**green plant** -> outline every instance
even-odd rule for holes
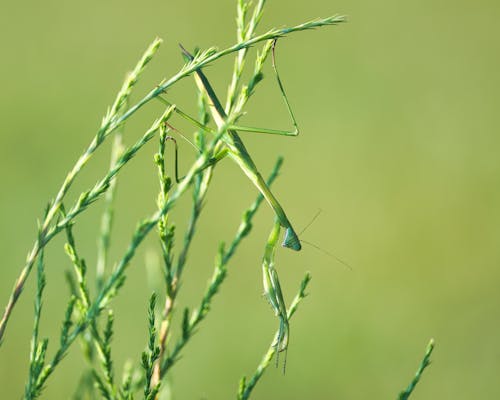
[[[126,79],[112,105],[107,111],[93,140],[71,169],[54,199],[48,204],[39,226],[37,238],[15,285],[0,323],[0,341],[3,345],[9,319],[31,273],[36,265],[37,284],[29,369],[24,395],[25,399],[37,399],[50,378],[74,343],[79,339],[90,369],[82,375],[75,398],[80,398],[97,390],[104,399],[130,399],[142,392],[144,399],[157,399],[161,391],[163,380],[178,360],[181,353],[210,310],[213,299],[225,280],[229,263],[242,242],[252,229],[252,220],[265,198],[271,205],[278,216],[266,245],[263,260],[264,292],[279,320],[279,327],[274,339],[252,377],[240,381],[237,399],[247,399],[274,356],[287,349],[289,323],[305,293],[311,277],[308,272],[301,283],[297,294],[288,308],[284,302],[274,262],[274,254],[281,226],[285,228],[285,246],[300,251],[298,239],[281,207],[269,189],[282,166],[282,158],[278,159],[267,181],[263,180],[237,134],[235,130],[256,130],[237,126],[247,101],[263,78],[262,67],[269,54],[273,54],[276,41],[291,33],[344,22],[341,16],[319,19],[289,28],[273,29],[261,35],[255,33],[263,12],[264,0],[257,2],[250,16],[250,2],[239,0],[237,21],[238,43],[224,50],[212,48],[190,55],[179,72],[161,82],[136,103],[131,103],[131,93],[140,77],[160,46],[161,40],[155,39]],[[173,311],[181,309],[178,297],[191,246],[207,192],[216,166],[227,155],[231,156],[262,192],[245,212],[234,237],[228,245],[221,243],[218,249],[212,276],[196,310],[183,309],[178,341],[168,342],[174,328],[172,318]],[[165,304],[158,313],[157,294],[153,294],[149,300],[147,345],[140,359],[126,367],[121,381],[116,378],[112,350],[114,322],[112,299],[118,295],[127,278],[127,268],[146,237],[156,229],[159,238],[162,263]],[[159,180],[158,209],[154,214],[139,223],[125,252],[112,269],[108,259],[108,253],[113,224],[113,208],[116,180],[125,165],[154,137],[158,137],[158,150],[154,156]],[[44,251],[56,236],[61,234],[66,236],[65,251],[74,269],[66,276],[71,292],[63,319],[59,341],[54,347],[51,359],[47,355],[49,340],[41,338],[40,323],[46,281]],[[186,118],[198,127],[193,143],[199,152],[184,177],[180,179],[166,168],[165,145],[170,140],[176,141],[169,133],[176,129],[170,124],[174,114]],[[105,209],[102,219],[94,281],[89,281],[87,264],[79,252],[73,232],[77,217],[99,200],[104,201]],[[93,187],[81,193],[73,204],[68,204],[67,196],[75,180],[104,142],[114,135],[110,167]],[[225,108],[221,106],[208,82],[203,80],[202,68],[229,54],[236,55]],[[130,119],[155,99],[167,104],[165,110],[133,145],[127,147],[123,143],[121,130]],[[166,90],[192,74],[202,81],[198,86],[198,116],[193,118],[163,97]],[[191,212],[183,240],[176,240],[177,235],[170,213],[179,203],[188,190],[192,190]],[[248,83],[244,84],[242,74],[249,47],[263,43]],[[296,130],[289,132],[264,129],[265,133],[291,135],[298,133],[297,126],[276,70],[278,84]],[[216,123],[216,128],[208,128],[211,117]],[[210,107],[218,103],[220,108],[214,113]],[[178,256],[174,257],[174,247]]]
[[[431,363],[430,358],[434,349],[434,340],[432,339],[430,340],[423,358],[419,366],[415,375],[407,387],[399,393],[398,400],[407,400],[410,396],[414,390],[420,379],[424,371]]]
[[[177,300],[183,273],[202,207],[216,165],[232,148],[226,132],[236,138],[234,124],[243,113],[246,102],[262,79],[262,67],[276,40],[291,33],[339,23],[345,19],[338,16],[311,21],[291,28],[273,29],[259,36],[255,32],[262,15],[265,1],[260,0],[249,16],[249,3],[238,0],[238,44],[221,51],[214,48],[198,52],[171,78],[162,81],[139,101],[132,105],[130,97],[136,83],[161,44],[161,39],[155,39],[125,81],[114,102],[105,115],[96,136],[68,174],[54,200],[50,202],[40,223],[37,238],[15,285],[0,323],[0,338],[3,342],[9,318],[35,265],[37,277],[37,289],[35,297],[35,314],[30,357],[30,366],[25,392],[25,399],[38,399],[49,379],[76,340],[81,340],[91,371],[82,377],[79,392],[90,390],[95,386],[103,397],[109,399],[130,398],[141,389],[147,399],[157,398],[162,380],[178,359],[179,355],[209,311],[212,300],[226,277],[228,264],[242,241],[250,232],[253,218],[264,198],[261,194],[245,213],[235,236],[228,246],[221,244],[218,250],[213,275],[197,309],[193,311],[184,309],[179,341],[173,344],[166,343],[172,332],[172,311],[180,307]],[[127,269],[143,239],[156,228],[161,244],[166,302],[160,317],[156,316],[156,294],[151,297],[148,313],[148,343],[141,360],[143,373],[138,380],[132,369],[128,369],[121,383],[116,381],[112,354],[113,322],[112,299],[118,295],[127,278]],[[108,252],[113,222],[113,207],[116,179],[125,165],[155,136],[159,136],[159,149],[155,156],[160,184],[157,212],[139,224],[126,251],[113,269],[109,269]],[[171,103],[135,144],[125,148],[122,142],[121,128],[143,107],[155,99],[168,103],[162,95],[180,80],[192,74],[201,74],[201,68],[233,52],[236,56],[225,111],[215,130],[207,126],[210,120],[208,99],[200,91],[198,103],[199,117],[192,118]],[[66,236],[65,250],[73,266],[73,273],[66,274],[71,293],[62,325],[59,342],[51,359],[47,358],[48,339],[42,339],[39,331],[46,277],[45,271],[44,250],[59,233]],[[172,138],[168,133],[174,128],[169,122],[174,113],[188,118],[201,128],[195,135],[194,144],[200,152],[185,176],[175,184],[165,166],[165,143]],[[79,254],[73,231],[78,216],[100,199],[107,205],[102,222],[95,282],[89,282],[85,259]],[[67,196],[76,178],[105,141],[113,134],[114,138],[111,167],[92,188],[81,193],[73,204],[67,205]],[[169,214],[188,189],[192,189],[192,209],[186,233],[178,251],[179,257],[173,258],[176,232]],[[279,300],[280,333],[303,297],[310,278],[308,273],[302,282],[298,295],[286,311],[280,292],[271,298]],[[260,43],[264,45],[256,60],[254,71],[247,85],[242,83],[242,74],[248,48]],[[247,384],[242,380],[238,398],[247,399],[268,363],[264,362]],[[272,195],[269,188],[279,171],[283,160],[279,159],[267,182],[260,182],[260,188],[268,201]],[[253,168],[254,175],[261,177],[241,143],[237,155],[246,157],[246,169]],[[275,351],[286,350],[286,344],[279,338],[266,355],[270,359]],[[267,246],[266,262],[271,264],[276,240]],[[288,234],[293,231],[280,206],[276,203]],[[272,291],[279,282],[273,268],[273,282],[266,287]],[[297,240],[288,247],[301,248]]]

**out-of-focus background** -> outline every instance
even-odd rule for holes
[[[255,390],[254,399],[392,399],[409,382],[431,336],[437,344],[433,362],[413,398],[500,398],[500,387],[494,383],[500,372],[500,289],[500,143],[498,116],[500,85],[498,45],[500,9],[496,1],[338,1],[312,0],[305,2],[269,1],[259,31],[338,13],[348,15],[349,23],[292,35],[279,42],[277,54],[281,75],[302,131],[298,139],[244,134],[249,148],[262,172],[269,172],[278,154],[286,161],[274,190],[299,231],[321,209],[322,213],[301,237],[346,261],[352,269],[306,244],[299,254],[280,248],[276,261],[287,299],[291,299],[305,270],[313,274],[309,294],[292,322],[286,374],[272,367]],[[135,100],[182,65],[177,45],[223,48],[235,42],[235,1],[99,1],[71,2],[51,1],[3,2],[0,8],[0,240],[0,301],[2,309],[36,234],[36,222],[73,163],[93,137],[124,76],[156,35],[166,41],[136,90]],[[262,295],[260,259],[272,221],[272,211],[263,204],[252,233],[230,265],[228,281],[215,300],[212,311],[168,379],[175,399],[234,399],[239,378],[252,373],[278,325]],[[243,210],[253,201],[257,191],[229,159],[218,167],[184,279],[182,304],[195,307],[211,273],[217,242],[231,239]],[[152,237],[137,256],[116,306],[115,357],[119,374],[126,358],[138,360],[146,342],[146,309],[149,293],[159,287],[156,276],[145,271],[146,260],[155,260],[158,245]],[[155,142],[127,167],[119,181],[112,257],[117,257],[125,250],[136,222],[154,212],[157,183],[152,157]],[[20,398],[26,380],[35,283],[32,275],[12,318],[0,354],[0,384],[3,399]],[[70,266],[62,251],[63,240],[56,240],[47,253],[48,283],[41,331],[52,340],[48,350],[53,350],[68,293],[62,272]],[[266,79],[257,92],[242,123],[275,128],[291,127],[269,65]],[[83,363],[77,343],[50,381],[44,395],[48,399],[71,399]],[[95,259],[95,237],[102,204],[80,217],[75,228],[79,247],[91,270]],[[94,183],[108,165],[109,146],[105,145],[76,184],[74,194]],[[125,140],[129,144],[144,131],[161,108],[159,104],[147,108],[126,127]],[[206,70],[219,92],[225,93],[233,58],[227,58]],[[169,99],[193,111],[194,85],[189,78],[169,93]],[[181,170],[193,159],[192,149],[182,143]],[[174,214],[182,231],[188,205]]]

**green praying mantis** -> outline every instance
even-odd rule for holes
[[[265,182],[238,134],[236,130],[249,131],[256,131],[264,133],[292,136],[298,135],[298,128],[276,68],[274,53],[276,41],[273,41],[272,47],[274,68],[279,86],[295,128],[293,131],[279,131],[266,129],[244,128],[229,125],[226,129],[226,133],[221,138],[226,146],[226,152],[240,167],[262,194],[274,211],[276,216],[275,223],[266,244],[262,265],[264,294],[279,320],[279,330],[273,345],[278,353],[287,350],[289,334],[289,326],[287,312],[277,273],[274,267],[275,250],[281,227],[285,228],[285,236],[282,245],[296,251],[301,250],[301,244],[297,234],[293,228],[282,207]],[[198,90],[207,97],[212,116],[219,129],[223,130],[227,123],[227,115],[206,76],[199,68],[195,73],[195,79]],[[181,46],[182,52],[187,60],[191,61],[193,57],[188,51]],[[275,361],[278,363],[278,356]]]
[[[272,47],[273,65],[279,88],[295,129],[288,131],[263,128],[254,128],[235,126],[228,120],[228,116],[207,77],[200,69],[195,71],[194,76],[197,87],[209,106],[212,117],[218,128],[217,132],[203,124],[176,107],[175,111],[180,115],[191,122],[204,131],[219,134],[223,147],[215,154],[212,164],[217,162],[228,156],[234,160],[260,192],[275,212],[275,222],[266,244],[262,265],[264,294],[279,320],[279,329],[274,341],[273,346],[278,354],[287,350],[289,335],[289,327],[287,311],[282,292],[277,272],[274,266],[274,258],[281,227],[285,228],[285,234],[282,246],[297,251],[301,251],[301,243],[287,216],[282,207],[259,172],[237,131],[253,132],[291,136],[298,136],[297,124],[290,106],[276,67],[274,49],[277,40],[273,40]],[[175,144],[175,170],[176,180],[178,180],[177,145],[175,139],[169,136]],[[195,57],[180,45],[185,60],[191,62]],[[172,106],[172,104],[160,96],[160,100]],[[177,130],[170,125],[170,129]],[[278,363],[278,356],[275,361]]]

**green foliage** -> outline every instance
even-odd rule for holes
[[[210,312],[214,298],[221,289],[227,276],[230,261],[252,228],[252,221],[264,198],[269,202],[269,188],[277,177],[283,162],[279,157],[268,179],[264,181],[255,166],[248,168],[250,156],[245,152],[247,168],[262,180],[259,187],[267,188],[244,213],[236,233],[227,246],[221,242],[216,253],[212,275],[197,307],[192,310],[179,304],[178,297],[185,269],[189,267],[189,254],[203,206],[217,163],[230,153],[236,157],[226,137],[231,137],[241,150],[234,124],[243,113],[247,102],[263,79],[263,66],[269,55],[273,56],[276,40],[292,33],[344,22],[344,17],[338,16],[310,21],[293,27],[274,29],[258,36],[255,32],[263,14],[264,0],[259,0],[250,16],[250,2],[237,0],[237,44],[222,50],[212,48],[196,52],[177,73],[161,82],[135,104],[130,101],[133,89],[161,44],[161,39],[155,39],[126,78],[115,99],[106,112],[94,138],[67,175],[55,197],[49,204],[39,227],[38,235],[17,280],[0,323],[0,344],[3,344],[9,319],[35,264],[37,280],[28,377],[24,393],[25,400],[39,398],[52,375],[76,342],[80,342],[87,369],[83,371],[74,398],[132,399],[141,392],[146,400],[157,399],[165,378],[180,357],[184,349]],[[159,310],[156,293],[151,296],[147,311],[147,343],[140,359],[126,363],[122,379],[116,378],[112,346],[114,331],[114,316],[112,301],[126,282],[128,267],[147,236],[157,230],[163,264],[165,305]],[[125,252],[111,268],[108,260],[114,220],[113,208],[117,179],[125,166],[158,135],[159,148],[153,158],[158,171],[159,189],[156,213],[138,223]],[[267,243],[263,259],[264,292],[279,321],[279,328],[251,379],[241,378],[237,392],[237,399],[248,399],[272,359],[288,347],[289,322],[304,297],[311,276],[307,273],[301,283],[297,294],[288,308],[284,300],[275,266],[275,252],[281,224],[289,233],[290,225],[285,216],[277,215],[280,219],[275,225]],[[198,117],[192,118],[163,97],[166,91],[182,79],[191,75],[201,76],[201,69],[228,55],[235,55],[234,66],[223,114],[218,114],[217,128],[208,128],[211,108],[215,94],[208,100],[202,89],[209,92],[210,86],[200,87],[197,99]],[[64,231],[66,238],[65,250],[73,269],[66,274],[70,295],[62,321],[58,343],[50,343],[53,356],[48,359],[49,340],[39,336],[46,282],[44,251],[53,239]],[[198,153],[184,177],[178,178],[176,157],[174,174],[168,169],[165,155],[166,143],[170,140],[177,144],[169,132],[177,133],[169,122],[175,113],[194,123],[199,129],[193,140]],[[89,279],[89,266],[78,250],[73,228],[78,222],[77,217],[99,200],[105,203],[98,243],[98,254],[95,270],[95,281]],[[77,200],[68,206],[68,196],[75,180],[96,152],[110,136],[114,136],[110,167],[94,185],[76,196]],[[138,141],[130,146],[123,146],[120,129],[154,98],[166,104],[165,109]],[[189,201],[182,197],[188,190],[192,190],[191,209],[184,237],[179,239],[170,212],[182,201]],[[258,53],[251,76],[247,83],[242,83],[243,71],[249,48],[262,43],[263,47]],[[297,126],[276,69],[279,87],[295,127],[293,132],[261,130],[273,134],[298,134]],[[407,399],[429,362],[431,347],[414,380],[400,398]],[[174,327],[172,317],[174,311],[184,309],[180,326]],[[176,328],[179,334],[176,342],[171,339]],[[298,241],[290,248],[301,249]]]
[[[434,349],[434,341],[435,340],[431,339],[427,347],[425,354],[417,371],[414,377],[406,389],[402,391],[399,395],[398,400],[407,400],[411,394],[414,390],[422,375],[424,371],[431,363],[430,358],[432,353]]]

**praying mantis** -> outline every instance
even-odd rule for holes
[[[220,137],[226,146],[222,157],[227,155],[233,159],[262,194],[274,211],[276,216],[274,225],[267,242],[262,263],[264,294],[279,320],[279,328],[273,346],[278,354],[287,349],[289,337],[289,325],[287,311],[277,273],[274,267],[275,250],[281,227],[285,228],[285,236],[282,245],[296,251],[301,251],[301,244],[297,234],[293,228],[280,204],[271,191],[262,177],[236,130],[249,131],[256,131],[264,133],[292,136],[298,135],[298,128],[276,68],[274,54],[276,40],[272,42],[273,63],[279,87],[284,99],[295,128],[293,131],[281,131],[265,129],[245,128],[227,125],[227,115],[205,74],[199,68],[195,73],[195,79],[198,90],[207,97],[213,119],[220,130],[225,129],[226,133]],[[194,58],[188,51],[181,46],[182,53],[189,62]],[[278,365],[278,356],[275,361]],[[285,360],[284,369],[286,364]]]
[[[259,172],[237,131],[253,132],[291,136],[298,136],[298,127],[281,82],[275,63],[274,51],[277,40],[273,40],[271,46],[273,58],[273,65],[279,87],[295,129],[288,131],[263,128],[251,128],[232,125],[230,120],[207,77],[199,68],[193,73],[197,87],[209,106],[212,117],[217,126],[218,132],[211,129],[187,114],[175,106],[175,111],[182,117],[186,119],[204,131],[218,134],[223,145],[215,154],[211,163],[213,165],[227,156],[233,159],[257,188],[275,212],[275,221],[266,245],[262,265],[264,295],[268,301],[279,321],[279,329],[274,341],[273,346],[278,354],[287,350],[289,338],[289,326],[287,310],[280,285],[278,275],[274,265],[275,251],[281,228],[285,228],[285,234],[282,246],[297,251],[301,251],[301,242],[282,207]],[[173,137],[167,136],[167,138],[172,139],[175,145],[175,175],[178,182],[177,143]],[[195,57],[180,45],[185,60],[191,62]],[[172,104],[160,96],[159,100],[171,106]],[[167,124],[170,129],[177,130],[172,126]]]

